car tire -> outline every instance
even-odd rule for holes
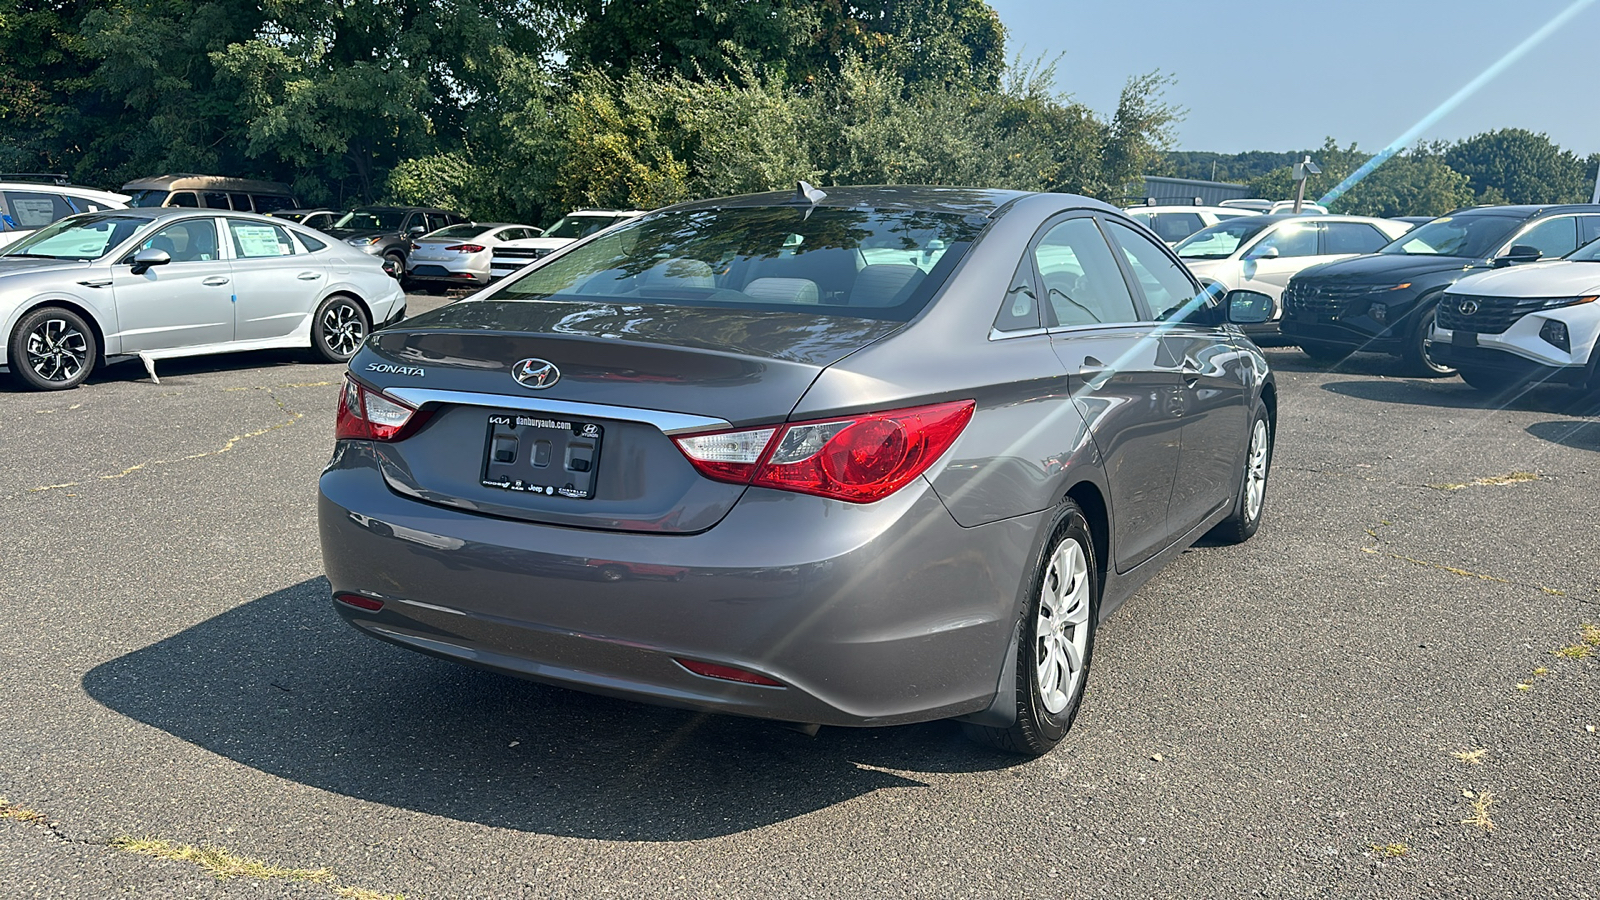
[[[383,254],[383,259],[392,265],[392,271],[396,273],[396,278],[403,281],[406,268],[406,257],[401,253],[397,251],[391,251]]]
[[[1244,459],[1240,487],[1232,513],[1212,530],[1211,535],[1221,542],[1233,544],[1246,542],[1258,531],[1261,523],[1274,443],[1271,422],[1264,408],[1257,410],[1253,419]]]
[[[48,306],[34,310],[21,319],[12,333],[8,345],[8,362],[14,379],[25,388],[38,391],[55,391],[75,388],[84,382],[94,369],[99,352],[96,333],[80,315],[68,309]]]
[[[1016,679],[1011,688],[1016,720],[1009,728],[964,724],[965,733],[977,742],[1011,753],[1037,757],[1050,751],[1065,737],[1081,705],[1093,651],[1101,592],[1092,535],[1082,510],[1069,499],[1063,507],[1031,582],[1031,597],[1017,650]]]
[[[314,314],[311,339],[313,355],[321,362],[341,363],[349,361],[371,330],[370,320],[363,306],[357,300],[345,295],[334,295],[323,301]]]
[[[1301,351],[1315,363],[1323,365],[1331,365],[1341,362],[1349,356],[1349,351],[1338,345],[1306,341],[1298,343]]]
[[[1456,368],[1435,361],[1428,356],[1426,345],[1436,317],[1437,300],[1430,302],[1419,311],[1402,351],[1402,355],[1408,375],[1433,378],[1447,377],[1456,374]]]

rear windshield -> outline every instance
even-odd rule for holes
[[[568,215],[559,220],[544,233],[543,237],[575,239],[585,237],[611,225],[618,220],[619,217],[591,215]]]
[[[906,321],[922,308],[987,222],[983,217],[917,211],[780,207],[680,211],[630,221],[527,271],[494,296],[499,300],[560,298],[564,300],[623,301],[778,310]]]
[[[405,210],[389,210],[357,209],[345,214],[332,227],[338,229],[379,231],[399,231],[405,217]]]
[[[1493,215],[1470,215],[1472,216],[1440,217],[1421,225],[1403,235],[1378,252],[1386,254],[1417,255],[1432,255],[1473,258],[1486,258],[1524,219],[1516,217]]]
[[[493,226],[474,224],[458,224],[439,229],[425,236],[430,239],[437,238],[450,239],[475,237],[489,230]]]

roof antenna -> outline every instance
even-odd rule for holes
[[[797,188],[794,196],[785,202],[785,205],[792,205],[813,207],[828,197],[826,193],[802,180],[797,182]]]

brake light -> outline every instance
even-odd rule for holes
[[[466,253],[476,253],[484,250],[486,246],[475,244],[461,244],[446,247],[445,250],[452,251],[458,251]]]
[[[675,443],[701,474],[714,480],[773,488],[865,504],[893,494],[929,468],[955,441],[970,420],[976,403],[966,400],[907,409],[755,429],[675,437]]]
[[[398,440],[412,432],[425,421],[429,415],[360,384],[347,376],[336,415],[335,440],[352,439],[390,442]]]

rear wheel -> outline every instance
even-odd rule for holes
[[[357,350],[370,331],[370,324],[364,309],[358,302],[348,296],[336,295],[324,300],[314,315],[312,331],[312,351],[319,360],[332,363],[346,362]]]
[[[1311,341],[1303,341],[1298,344],[1303,353],[1315,363],[1327,365],[1342,361],[1348,357],[1349,352],[1339,345],[1322,343]]]
[[[1100,593],[1094,557],[1094,545],[1085,516],[1077,505],[1068,500],[1034,579],[1031,601],[1018,650],[1016,680],[1012,688],[1017,720],[1009,729],[967,724],[967,734],[980,742],[1013,753],[1039,757],[1062,741],[1079,710],[1092,656]]]
[[[1444,377],[1457,373],[1453,367],[1433,359],[1428,353],[1427,344],[1436,316],[1437,302],[1431,302],[1419,313],[1402,351],[1402,356],[1409,374],[1425,377]]]
[[[78,313],[60,307],[43,307],[24,316],[12,333],[8,348],[8,360],[14,378],[25,387],[35,390],[50,391],[74,388],[85,381],[93,369],[98,353],[97,339],[93,330]]]

